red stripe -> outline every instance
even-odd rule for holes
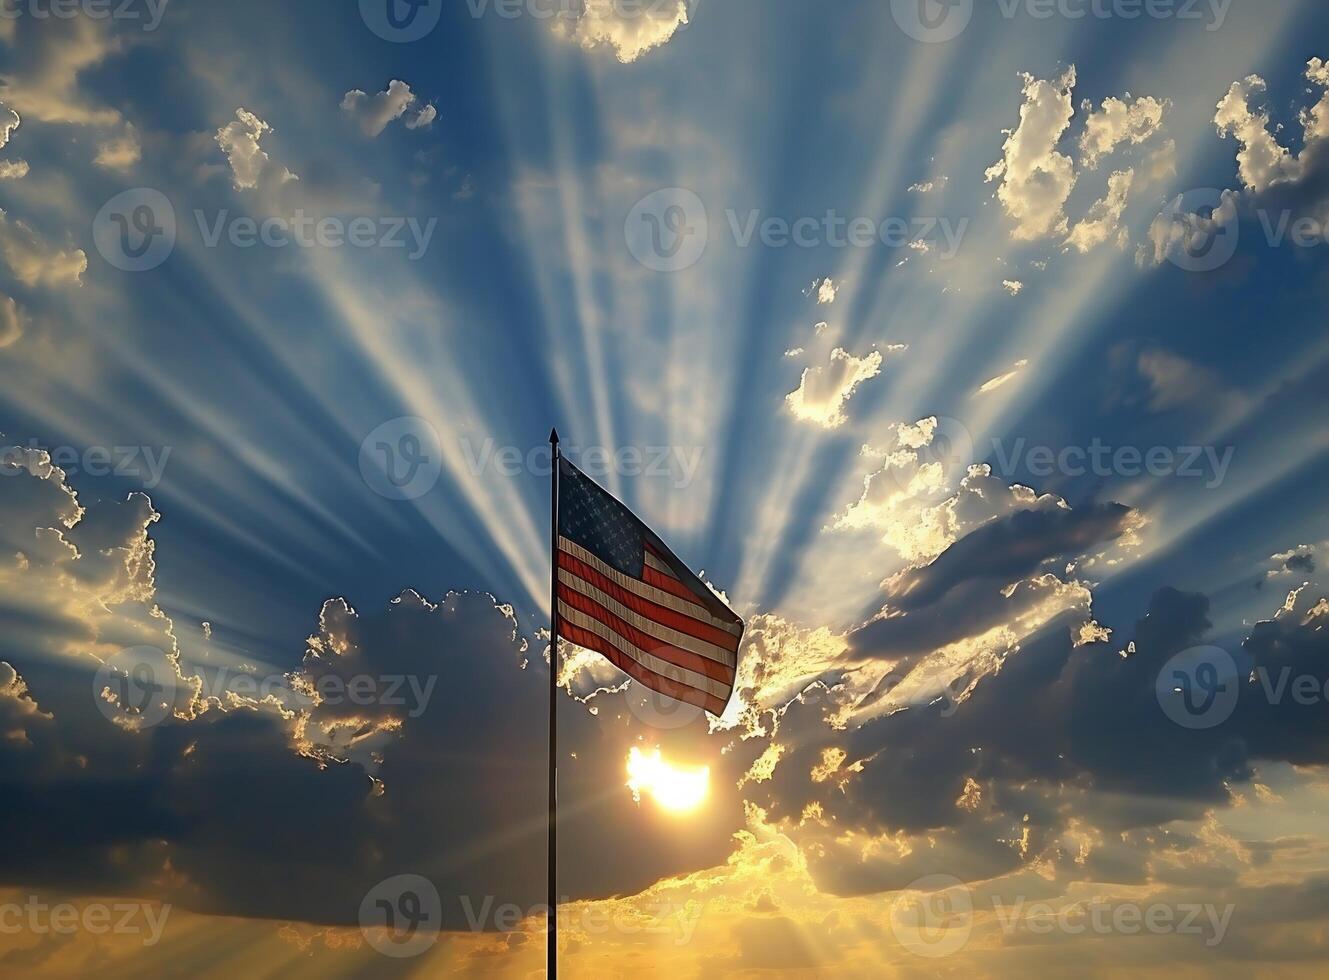
[[[598,635],[560,619],[560,634],[564,639],[604,656],[619,669],[643,685],[668,697],[703,708],[718,717],[723,714],[725,703],[715,696],[661,676],[641,665]]]
[[[640,649],[680,667],[688,669],[723,683],[732,685],[736,672],[734,668],[689,651],[672,646],[639,630],[590,598],[560,583],[557,588],[557,597],[580,612],[599,621]]]
[[[688,601],[704,609],[710,610],[687,586],[677,579],[667,576],[655,569],[645,565],[642,579],[645,583]]]
[[[559,566],[591,584],[633,611],[649,619],[732,652],[736,652],[739,644],[739,638],[698,619],[650,601],[622,587],[579,558],[560,550],[558,557]]]

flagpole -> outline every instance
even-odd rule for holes
[[[551,618],[549,706],[548,837],[547,850],[548,884],[547,977],[551,980],[557,979],[557,771],[558,627],[557,572],[560,450],[558,433],[554,428],[550,434],[552,469],[551,498]]]

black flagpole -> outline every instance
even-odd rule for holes
[[[560,456],[558,432],[554,429],[550,434],[552,469],[551,500],[551,634],[550,653],[548,815],[548,904],[547,977],[551,980],[557,979],[557,782],[558,614],[556,558],[558,549],[559,465]]]

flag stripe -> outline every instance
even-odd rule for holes
[[[593,598],[573,589],[566,583],[561,583],[558,588],[558,599],[580,612],[601,622],[636,648],[678,666],[725,683],[732,683],[736,672],[735,667],[706,656],[669,644],[649,635],[616,615]]]
[[[711,627],[705,623],[649,602],[629,591],[619,587],[592,568],[567,555],[559,555],[559,579],[570,578],[587,584],[573,586],[656,638],[732,665],[740,638]]]
[[[641,666],[600,636],[569,623],[563,623],[559,634],[571,642],[600,654],[637,682],[670,698],[700,707],[717,716],[722,715],[727,703],[727,698],[723,699],[710,695],[656,674]]]
[[[708,609],[696,595],[684,584],[676,579],[663,575],[654,568],[646,566],[643,573],[643,581],[652,587],[666,591],[675,596],[693,604],[702,609]],[[737,634],[742,630],[741,624],[726,624],[726,628],[731,628]]]
[[[678,577],[674,572],[664,561],[657,557],[652,549],[648,545],[644,555],[645,564],[650,567],[671,578],[677,579]]]
[[[657,587],[654,582],[635,579],[609,566],[586,549],[564,537],[559,537],[559,553],[565,553],[591,568],[618,587],[625,589],[656,605],[665,607],[731,635],[736,638],[741,637],[743,627],[741,623],[729,622],[716,617],[683,585],[676,580],[655,576],[656,581],[668,583],[668,587]],[[644,573],[650,578],[653,571],[647,568]],[[678,604],[680,599],[686,602],[686,607]],[[678,595],[679,589],[687,595]]]
[[[597,618],[576,608],[560,596],[559,605],[560,615],[571,625],[594,634],[613,646],[635,663],[659,676],[718,698],[727,698],[732,690],[732,685],[669,662],[646,651]]]

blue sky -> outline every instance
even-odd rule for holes
[[[53,713],[52,758],[75,757],[101,727],[88,679],[127,648],[159,647],[181,697],[173,721],[146,731],[122,718],[104,766],[130,751],[164,800],[179,792],[158,742],[199,730],[246,745],[242,721],[289,748],[293,767],[315,758],[377,786],[402,718],[308,714],[322,738],[286,732],[273,707],[364,635],[379,637],[384,660],[484,700],[491,722],[510,717],[506,684],[537,684],[547,615],[548,481],[541,455],[551,424],[582,465],[637,511],[750,622],[739,694],[721,722],[661,727],[633,711],[614,668],[581,655],[567,667],[569,723],[588,741],[585,789],[623,829],[671,843],[624,878],[587,873],[573,899],[599,900],[723,866],[732,833],[786,841],[811,876],[817,916],[827,896],[889,896],[927,869],[980,888],[1048,861],[1070,834],[1181,833],[1179,820],[1214,829],[1261,785],[1282,804],[1233,836],[1269,842],[1295,836],[1325,785],[1316,751],[1290,748],[1303,719],[1237,713],[1240,766],[1216,743],[1185,743],[1217,784],[1094,750],[1043,769],[1005,727],[1058,695],[1013,682],[1043,653],[1132,706],[1103,716],[1096,737],[1123,747],[1150,725],[1132,714],[1172,654],[1199,645],[1227,650],[1240,666],[1322,648],[1316,607],[1326,539],[1326,265],[1329,16],[1316,2],[962,3],[653,2],[627,10],[590,2],[551,19],[544,4],[428,3],[416,15],[421,37],[403,41],[372,3],[133,1],[112,19],[8,0],[0,30],[0,432],[10,450],[0,494],[8,639],[0,642],[22,717]],[[66,862],[108,843],[190,849],[151,811],[96,840],[48,839],[4,879],[17,887],[121,888],[199,913],[351,925],[363,886],[389,869],[365,866],[338,886],[351,905],[239,899],[262,886],[223,878],[230,842],[206,850],[174,893],[156,875],[68,877]],[[622,761],[633,744],[712,765],[715,805],[705,832],[687,836],[623,798]],[[939,742],[968,709],[967,733],[1005,763],[885,766],[898,739]],[[883,802],[891,794],[964,796],[971,781],[1000,812],[980,827]],[[935,867],[850,860],[837,846],[928,837],[956,841]],[[1036,787],[1058,797],[1013,866],[984,854]],[[275,703],[203,697],[239,675],[283,678]],[[478,637],[527,671],[471,667],[466,644]],[[421,745],[455,751],[466,731],[442,722]],[[333,809],[314,777],[288,811]],[[1224,888],[1267,888],[1248,856]],[[839,758],[840,802],[808,768]],[[1311,886],[1326,860],[1316,839],[1297,883]],[[373,841],[372,803],[343,804]],[[1132,821],[1107,816],[1109,796],[1140,804]],[[401,491],[383,469],[420,462]],[[839,834],[807,829],[814,801]],[[462,654],[443,672],[429,644]],[[1159,838],[1131,845],[1145,865]],[[1146,884],[1178,888],[1152,865]],[[267,799],[245,814],[262,827]]]

